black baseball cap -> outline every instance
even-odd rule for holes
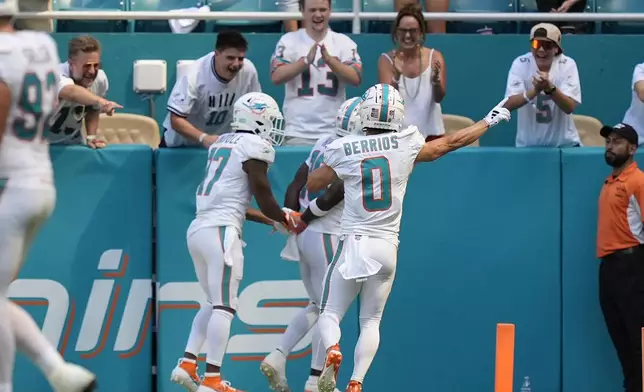
[[[638,134],[632,126],[624,123],[620,123],[612,127],[605,125],[600,129],[600,135],[605,138],[612,133],[615,133],[626,140],[635,145],[639,145],[639,141]]]

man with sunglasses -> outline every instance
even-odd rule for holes
[[[61,78],[57,114],[53,117],[48,138],[51,144],[84,144],[81,130],[84,118],[87,135],[87,145],[93,149],[105,147],[105,142],[97,138],[97,134],[100,113],[112,114],[116,108],[123,108],[119,105],[105,99],[108,89],[108,80],[106,74],[100,67],[100,59],[101,49],[99,41],[90,36],[81,36],[72,39],[68,45],[68,61],[60,64]],[[81,88],[72,89],[64,89],[73,85]],[[79,90],[83,90],[79,95]]]
[[[534,26],[531,31],[531,51],[516,58],[511,67],[508,77],[506,91],[507,103],[503,106],[511,111],[518,108],[518,125],[516,137],[516,147],[540,146],[547,147],[566,147],[581,146],[580,138],[571,114],[581,102],[581,89],[577,65],[573,59],[563,54],[561,43],[561,32],[557,27],[549,23],[541,23]]]

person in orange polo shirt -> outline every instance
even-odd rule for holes
[[[614,170],[605,181],[600,194],[599,203],[597,242],[597,257],[601,259],[599,274],[599,290],[600,304],[607,328],[617,352],[624,376],[624,388],[626,392],[642,392],[641,329],[644,325],[644,229],[642,213],[644,209],[644,174],[633,160],[638,144],[638,135],[631,125],[621,123],[613,127],[603,126],[600,133],[606,140],[605,160]]]

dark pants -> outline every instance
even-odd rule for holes
[[[644,325],[644,248],[640,246],[629,250],[615,252],[601,260],[599,275],[599,291],[600,303],[607,328],[616,350],[624,374],[624,387],[626,392],[642,392],[641,329]]]

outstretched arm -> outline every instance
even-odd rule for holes
[[[442,138],[433,140],[424,144],[416,158],[416,162],[427,162],[435,160],[445,155],[450,152],[468,145],[479,139],[488,129],[496,125],[502,121],[509,121],[511,115],[509,110],[502,106],[509,100],[505,98],[490,111],[484,119],[470,126],[448,135]]]
[[[260,210],[265,216],[274,221],[282,223],[288,226],[288,221],[286,215],[278,205],[273,195],[267,176],[268,164],[263,161],[255,159],[251,159],[243,163],[243,169],[248,174],[250,189],[256,200]]]

